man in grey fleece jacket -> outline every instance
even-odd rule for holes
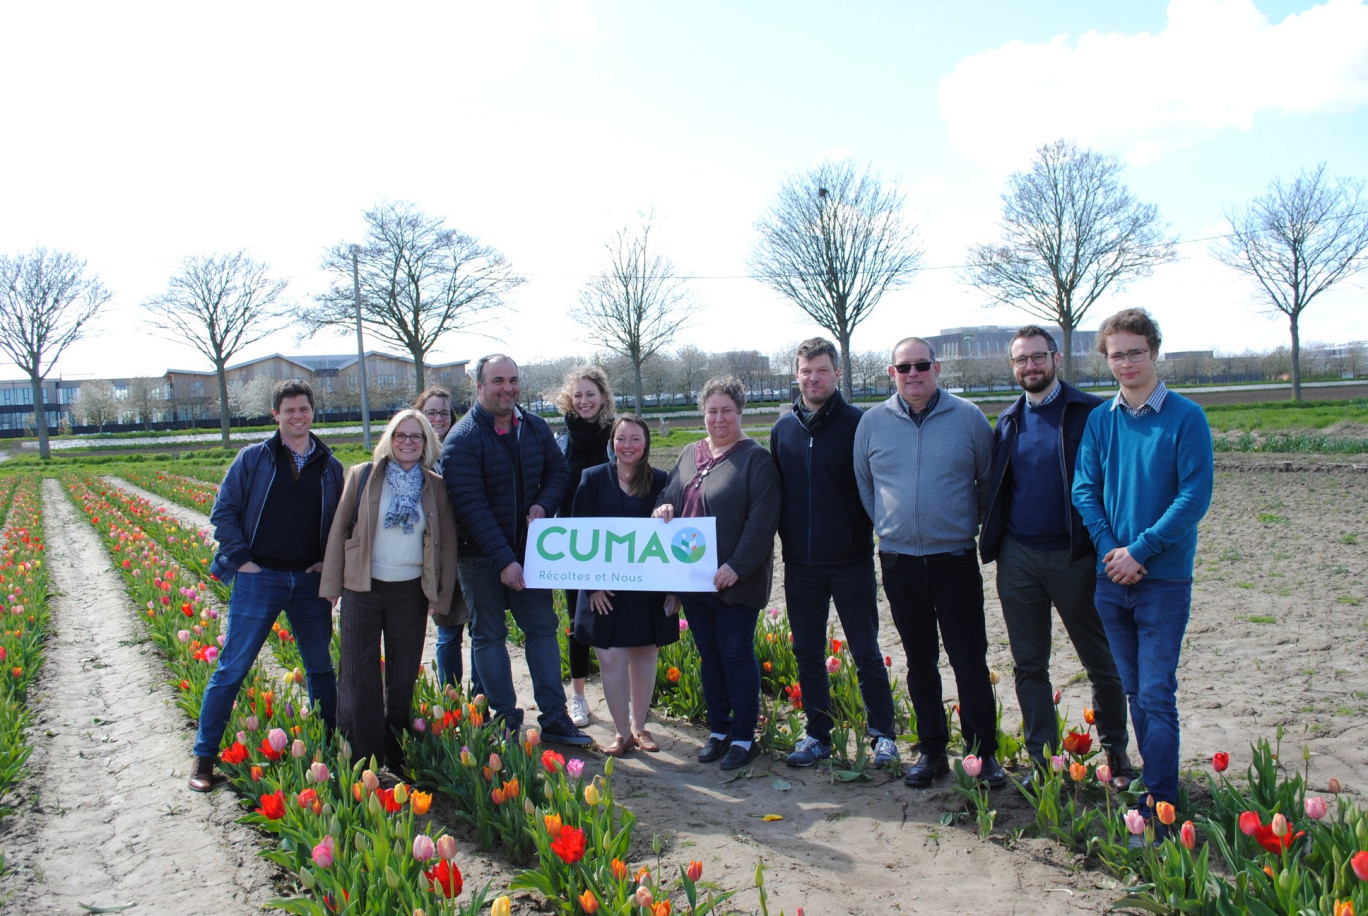
[[[993,447],[993,429],[977,406],[937,387],[941,368],[928,341],[907,337],[895,347],[889,374],[896,382],[897,394],[867,411],[857,427],[854,445],[855,471],[861,499],[875,526],[884,589],[909,662],[908,689],[917,718],[921,757],[904,775],[906,785],[924,788],[949,771],[947,752],[948,736],[938,664],[941,640],[956,678],[961,724],[967,747],[982,759],[981,778],[995,788],[1006,785],[1006,776],[996,758],[996,709],[986,661],[987,642],[982,581],[974,543],[989,494]]]

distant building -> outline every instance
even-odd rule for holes
[[[33,395],[30,379],[0,381],[0,431],[18,436],[30,434],[34,424]],[[70,420],[70,404],[79,389],[79,382],[56,379],[43,379],[40,389],[46,415],[48,429],[55,432]]]
[[[935,349],[937,358],[944,360],[968,359],[1009,355],[1011,342],[1020,325],[1007,326],[985,326],[942,329],[940,334],[926,338]],[[1086,355],[1094,349],[1097,331],[1075,329],[1072,338],[1072,349],[1074,356]],[[1054,337],[1058,345],[1062,346],[1063,338],[1062,330],[1057,325],[1044,325]]]

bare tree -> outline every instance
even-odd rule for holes
[[[857,326],[872,313],[885,291],[906,284],[921,258],[915,226],[903,220],[903,195],[866,168],[859,171],[850,160],[824,162],[805,174],[789,177],[768,212],[755,224],[760,236],[750,256],[750,267],[757,279],[792,302],[836,338],[844,364],[850,364],[850,337]],[[851,374],[842,373],[842,390],[847,400],[853,396]]]
[[[633,371],[635,406],[641,410],[643,391],[642,366],[652,356],[669,343],[688,320],[686,291],[671,262],[652,247],[653,215],[646,215],[639,224],[620,229],[607,245],[608,263],[599,274],[588,282],[580,297],[580,307],[574,315],[587,329],[586,341],[600,345],[630,361]]]
[[[1257,281],[1272,308],[1288,317],[1291,336],[1291,368],[1293,400],[1301,400],[1299,320],[1303,311],[1320,293],[1368,267],[1368,203],[1364,199],[1364,180],[1326,176],[1324,162],[1312,170],[1299,173],[1289,184],[1275,177],[1266,194],[1244,207],[1225,210],[1231,233],[1214,247],[1213,254],[1219,261]]]
[[[12,256],[0,254],[0,347],[30,379],[34,408],[34,425],[38,440],[40,458],[50,458],[50,449],[41,382],[69,345],[83,336],[87,324],[112,296],[95,276],[86,277],[86,264],[67,252],[52,251],[39,247],[28,253]]]
[[[706,380],[714,374],[711,355],[695,345],[687,344],[676,349],[676,359],[678,363],[677,379],[678,389],[686,404],[691,404]]]
[[[227,362],[245,347],[280,329],[284,315],[280,300],[288,281],[271,279],[265,265],[248,257],[243,250],[233,253],[186,257],[182,260],[180,272],[169,279],[167,292],[145,302],[143,306],[152,325],[193,347],[210,361],[217,375],[222,445],[229,445],[232,413],[227,380]]]
[[[1155,266],[1175,259],[1175,239],[1168,237],[1155,206],[1137,201],[1119,180],[1121,166],[1117,158],[1078,148],[1072,141],[1059,140],[1038,148],[1029,170],[1012,174],[1003,197],[1002,235],[998,242],[970,247],[966,280],[997,302],[1017,308],[1062,328],[1063,378],[1073,382],[1072,337],[1092,305],[1109,289],[1120,289],[1133,280],[1150,274]]]
[[[355,325],[355,299],[353,281],[353,249],[357,255],[361,304],[361,319],[366,332],[409,353],[414,362],[416,394],[425,388],[425,358],[445,334],[481,321],[484,313],[502,304],[502,296],[526,281],[514,273],[502,254],[469,235],[445,227],[442,218],[429,216],[407,202],[385,202],[365,212],[366,238],[362,246],[339,242],[324,258],[323,267],[334,275],[334,283],[301,315],[306,335],[328,328],[353,329]]]
[[[71,411],[77,422],[87,426],[95,426],[102,434],[104,425],[117,417],[118,407],[114,385],[109,380],[94,380],[89,382],[83,382],[71,404]]]
[[[137,421],[143,424],[144,430],[150,431],[151,425],[157,411],[167,403],[163,393],[164,383],[158,378],[141,376],[128,379],[126,403],[130,411],[134,414]]]

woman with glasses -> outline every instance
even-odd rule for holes
[[[741,425],[746,393],[738,379],[718,376],[704,384],[699,401],[708,435],[682,452],[652,515],[667,521],[712,515],[716,526],[718,569],[713,581],[715,591],[681,594],[683,608],[697,647],[710,735],[697,756],[702,764],[721,759],[720,768],[734,771],[752,761],[760,753],[754,737],[759,715],[760,671],[753,644],[760,611],[769,600],[772,582],[774,541],[781,509],[782,491],[777,467],[769,451],[745,435]]]
[[[438,632],[434,651],[438,680],[443,686],[460,688],[463,680],[464,670],[462,654],[465,625],[469,616],[468,608],[457,586],[450,610],[432,616]],[[454,425],[454,414],[450,390],[435,385],[426,389],[415,400],[413,408],[421,412],[432,427],[440,455],[441,444]],[[471,695],[479,693],[478,685],[473,685]]]
[[[349,469],[327,543],[319,593],[341,607],[339,629],[341,646],[338,685],[338,727],[351,744],[355,759],[371,758],[398,774],[404,765],[398,733],[410,727],[414,685],[420,668],[428,616],[450,609],[456,589],[456,528],[442,478],[432,470],[437,456],[437,437],[423,413],[408,408],[391,419],[374,450],[373,461]]]
[[[614,417],[614,399],[605,371],[596,365],[576,367],[567,375],[555,401],[564,414],[564,426],[555,437],[567,462],[570,476],[567,492],[560,514],[567,516],[584,472],[609,461],[609,439]],[[572,632],[569,637],[569,655],[572,695],[567,707],[572,721],[578,728],[588,725],[590,717],[585,692],[586,679],[589,672],[589,647]],[[567,612],[571,618],[575,618],[579,595],[576,590],[566,590]]]

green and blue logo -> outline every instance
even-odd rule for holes
[[[706,550],[706,542],[703,534],[697,528],[684,528],[677,533],[671,542],[671,552],[676,559],[683,563],[694,563],[702,559]]]

